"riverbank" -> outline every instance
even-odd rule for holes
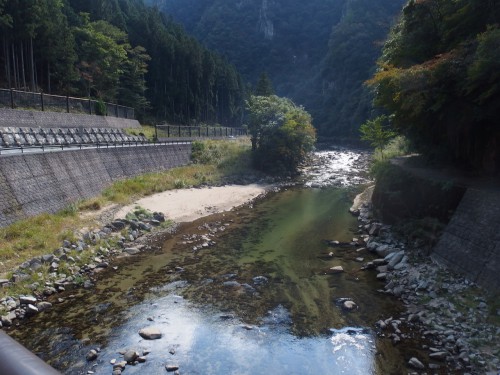
[[[500,311],[497,306],[489,305],[496,301],[479,287],[465,278],[432,261],[426,248],[415,243],[408,243],[396,237],[389,226],[374,220],[370,194],[360,194],[355,201],[356,205],[350,210],[358,216],[365,247],[358,249],[361,253],[367,251],[377,254],[379,258],[364,264],[362,268],[367,272],[375,272],[381,284],[380,293],[389,294],[402,301],[406,310],[401,316],[384,318],[377,322],[376,328],[380,336],[391,338],[394,345],[409,345],[411,357],[406,358],[408,367],[414,369],[416,375],[429,370],[434,372],[464,374],[487,374],[496,375],[500,369],[500,344],[498,340],[500,333]],[[412,342],[426,342],[418,347],[412,347]]]
[[[89,288],[93,286],[93,276],[106,268],[111,267],[115,258],[131,256],[150,249],[147,245],[150,236],[171,232],[179,222],[194,221],[198,218],[222,212],[250,202],[270,190],[273,186],[267,185],[253,184],[249,185],[233,185],[173,190],[153,195],[139,200],[118,210],[119,206],[114,205],[99,211],[99,216],[94,218],[94,223],[100,223],[100,226],[81,228],[75,235],[73,241],[64,240],[59,248],[54,251],[28,260],[13,269],[9,278],[0,278],[0,287],[10,292],[0,299],[0,327],[9,327],[25,318],[43,311],[51,307],[51,303],[45,301],[51,296],[67,290],[80,287]],[[148,209],[157,207],[156,212]]]

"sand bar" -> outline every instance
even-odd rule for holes
[[[122,218],[136,206],[140,206],[149,210],[163,213],[167,218],[177,222],[189,222],[205,216],[230,210],[235,207],[245,204],[270,189],[270,185],[249,184],[251,185],[230,185],[218,187],[209,187],[171,190],[149,196],[138,200],[132,204],[121,208],[115,215],[115,219]]]

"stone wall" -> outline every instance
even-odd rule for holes
[[[451,268],[466,275],[469,279],[492,291],[500,289],[500,192],[482,190],[468,189],[434,250],[433,258],[446,264]]]
[[[178,145],[162,145],[99,149],[75,150],[6,156],[0,156],[0,226],[6,226],[20,219],[47,212],[52,213],[59,211],[71,203],[81,199],[89,198],[97,195],[114,181],[122,178],[131,177],[144,173],[168,169],[186,164],[190,161],[191,149],[191,144],[180,144]]]
[[[113,128],[117,129],[130,128],[140,128],[140,123],[136,120],[103,116],[57,112],[23,110],[0,108],[0,127],[14,127],[37,128],[77,128],[81,127],[88,128]]]

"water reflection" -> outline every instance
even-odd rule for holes
[[[108,363],[114,358],[119,359],[116,353],[117,348],[128,348],[140,351],[145,349],[152,351],[147,357],[147,363],[126,367],[126,374],[150,374],[165,373],[165,364],[177,364],[181,373],[196,374],[225,374],[244,375],[268,373],[277,374],[374,374],[374,349],[373,338],[369,331],[357,328],[332,329],[330,334],[317,337],[297,338],[289,332],[291,321],[289,312],[282,306],[278,306],[264,317],[261,324],[254,326],[246,326],[238,319],[196,306],[176,294],[170,294],[142,304],[133,309],[133,315],[128,322],[119,328],[116,336],[101,353],[99,363],[92,371],[98,374],[110,374],[112,366]],[[163,335],[162,339],[153,341],[143,341],[137,333],[139,329],[150,325],[158,326]],[[153,322],[148,321],[147,317],[154,318]]]

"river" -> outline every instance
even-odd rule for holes
[[[177,365],[181,374],[398,374],[404,372],[404,360],[398,349],[374,332],[374,322],[403,310],[394,300],[376,291],[379,286],[374,273],[361,271],[359,258],[372,259],[369,253],[348,244],[357,235],[358,223],[348,212],[354,194],[365,182],[362,171],[368,154],[346,150],[317,152],[318,165],[309,169],[302,183],[267,195],[251,204],[223,214],[217,214],[184,224],[174,233],[157,239],[152,252],[116,261],[115,268],[101,273],[94,289],[68,291],[66,301],[32,319],[12,333],[14,337],[65,374],[112,374],[111,359],[121,360],[120,350],[132,349],[141,353],[147,350],[146,362],[124,368],[124,374],[165,374],[165,365]],[[158,327],[163,335],[160,340],[145,341],[138,334],[139,329],[151,326]],[[100,350],[97,361],[87,362],[85,354],[95,348]],[[346,311],[341,305],[346,298],[358,305],[353,311]],[[343,266],[344,273],[333,274],[328,270],[335,266]],[[331,244],[338,240],[343,246]]]

